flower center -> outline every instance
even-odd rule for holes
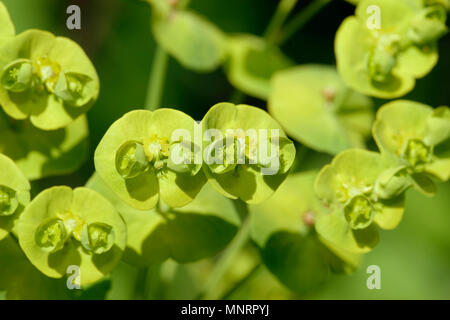
[[[369,55],[367,68],[368,66],[369,75],[372,80],[379,82],[383,82],[387,80],[391,75],[391,73],[396,64],[396,56],[400,49],[400,37],[396,34],[387,34],[379,37],[377,44]]]
[[[353,197],[344,208],[344,212],[346,220],[350,225],[352,229],[363,229],[369,226],[372,222],[375,211],[373,206],[370,200],[366,197],[362,195],[358,195],[360,196]]]
[[[408,161],[409,165],[417,172],[423,171],[424,165],[428,163],[430,159],[432,152],[431,148],[425,144],[420,140],[416,139],[412,139],[408,141],[403,153],[403,158]]]
[[[0,185],[0,216],[8,216],[13,214],[16,210],[19,204],[16,198],[16,192],[12,189],[8,187]]]
[[[64,244],[68,237],[68,233],[63,220],[58,218],[51,218],[51,219],[44,221],[38,228],[35,234],[35,241],[38,246],[44,251],[49,252],[55,252],[63,248]]]
[[[114,244],[115,238],[114,229],[110,225],[102,223],[92,223],[83,227],[82,238],[81,242],[84,248],[89,251],[95,254],[101,254],[106,252],[110,250]]]

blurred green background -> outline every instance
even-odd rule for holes
[[[40,188],[57,184],[76,186],[84,185],[94,170],[93,165],[93,151],[107,129],[114,121],[130,110],[143,107],[155,44],[150,31],[150,9],[149,4],[136,0],[2,0],[9,10],[18,32],[31,28],[45,29],[54,33],[72,38],[82,46],[93,61],[101,80],[101,93],[97,103],[88,114],[91,138],[91,157],[81,170],[67,177],[49,178],[38,182]],[[330,282],[316,292],[303,296],[298,296],[289,292],[264,267],[256,269],[250,280],[228,295],[231,299],[277,299],[300,298],[325,299],[450,299],[450,183],[440,185],[436,198],[428,199],[414,192],[409,192],[405,217],[397,230],[382,233],[380,245],[366,256],[359,271],[350,276],[334,276]],[[162,106],[179,109],[200,120],[208,109],[217,102],[229,100],[233,90],[221,69],[209,74],[199,74],[182,68],[175,60],[170,59]],[[335,64],[333,45],[335,32],[344,18],[353,13],[354,6],[340,0],[335,0],[283,46],[282,50],[298,64],[314,63]],[[279,1],[273,0],[230,0],[224,1],[192,0],[191,8],[206,16],[227,33],[245,32],[260,35],[264,30]],[[418,81],[415,90],[404,98],[434,106],[450,104],[450,35],[440,40],[440,61],[428,76]],[[179,276],[181,280],[165,287],[164,298],[195,298],[192,293],[203,268],[208,268],[208,262],[203,261],[193,265],[181,266],[168,264],[164,267],[167,273],[172,272],[171,279]],[[254,247],[250,246],[235,263],[226,280],[231,283],[252,266],[256,253]],[[67,17],[66,8],[73,3],[79,5],[82,13],[82,30],[68,30],[65,25]],[[381,290],[369,290],[366,286],[367,277],[366,268],[373,264],[381,267]],[[266,102],[247,97],[245,102],[264,108]],[[122,287],[108,293],[108,298],[117,298],[116,292],[126,290]],[[301,10],[311,1],[300,1],[295,11]],[[103,296],[109,287],[100,285],[98,289]],[[384,102],[377,99],[377,107]]]

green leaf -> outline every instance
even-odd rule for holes
[[[98,97],[99,91],[99,80],[95,68],[80,46],[71,40],[63,37],[56,37],[48,32],[36,30],[29,30],[9,39],[0,46],[0,70],[2,70],[2,86],[0,86],[0,103],[7,114],[12,117],[19,120],[29,118],[33,125],[43,130],[55,130],[66,126],[90,109]],[[3,68],[25,60],[32,64],[33,68],[32,79],[26,83],[26,87],[22,86],[19,92],[11,91],[10,85],[5,85],[5,81],[11,82],[10,75],[5,73],[12,70]],[[62,94],[64,86],[58,79],[65,79],[67,87],[65,91],[66,95]],[[66,94],[70,92],[70,97]],[[61,78],[62,73],[65,77]]]
[[[293,63],[281,51],[278,47],[271,45],[261,38],[252,35],[242,34],[228,37],[229,59],[226,65],[226,70],[229,81],[237,88],[243,92],[261,99],[267,100],[271,91],[270,84],[270,80],[273,74],[278,71],[290,67]]]
[[[68,187],[53,187],[42,192],[31,202],[20,217],[17,230],[19,239],[19,244],[27,257],[33,265],[48,277],[61,278],[65,275],[68,267],[73,265],[80,267],[80,276],[81,286],[86,286],[99,280],[111,271],[120,259],[126,246],[127,229],[121,217],[110,203],[97,192],[84,188],[72,189]],[[113,243],[108,250],[86,250],[81,243],[84,239],[84,225],[91,226],[96,224],[107,225],[114,233]],[[90,237],[98,237],[98,230],[88,230]],[[48,250],[48,242],[53,250]]]
[[[295,148],[293,144],[287,137],[278,123],[266,112],[258,108],[246,105],[234,105],[230,103],[220,103],[210,109],[202,121],[202,125],[204,138],[203,143],[203,151],[206,156],[203,168],[208,180],[217,191],[230,198],[239,198],[248,203],[254,204],[262,202],[273,194],[286,177],[295,157]],[[235,157],[227,161],[226,144],[218,147],[211,139],[230,141]],[[233,170],[219,170],[223,173],[214,173],[216,163],[225,163],[233,167]],[[278,147],[274,140],[276,137],[280,138]]]
[[[193,12],[187,11],[174,11],[168,16],[161,16],[157,14],[153,14],[152,19],[152,28],[154,36],[159,45],[185,67],[200,72],[208,72],[217,68],[223,61],[227,51],[225,34],[213,24],[203,17]]]
[[[73,172],[78,169],[87,157],[89,145],[88,140],[88,136],[89,132],[87,124],[87,120],[85,116],[80,117],[66,127],[61,129],[50,131],[46,131],[36,128],[28,121],[10,121],[0,115],[0,135],[2,138],[0,142],[0,152],[12,158],[28,179],[33,180],[51,176],[68,174]]]
[[[232,202],[219,194],[211,186],[206,185],[198,195],[194,201],[180,209],[171,208],[162,202],[163,212],[159,208],[148,211],[139,211],[127,205],[103,182],[99,175],[95,174],[88,183],[87,186],[101,193],[111,201],[122,215],[127,225],[128,231],[128,238],[127,247],[123,259],[128,263],[140,265],[151,265],[155,263],[160,263],[167,259],[171,258],[180,263],[188,263],[212,256],[225,247],[234,236],[240,224],[239,216]]]
[[[49,299],[71,299],[65,281],[52,279],[45,276],[34,267],[28,260],[17,243],[10,236],[0,241],[0,259],[2,262],[0,265],[0,291],[6,291],[6,299],[10,300]]]
[[[317,174],[316,170],[298,174],[291,174],[272,197],[259,205],[250,205],[251,219],[251,235],[261,250],[263,261],[272,273],[279,278],[281,282],[291,289],[297,292],[307,292],[316,288],[328,279],[330,268],[336,271],[351,270],[357,267],[359,258],[353,254],[343,254],[343,250],[327,243],[322,243],[314,232],[314,225],[321,215],[326,215],[328,211],[315,195],[313,185]],[[337,265],[341,265],[342,269],[338,270]]]
[[[6,7],[1,1],[0,4],[0,44],[1,46],[2,37],[11,37],[15,35],[15,29],[10,17],[10,16]]]
[[[187,173],[173,171],[168,165],[169,159],[173,155],[170,151],[170,147],[174,144],[180,143],[180,139],[199,145],[201,140],[197,144],[195,134],[197,126],[196,122],[186,114],[173,109],[159,109],[153,112],[145,110],[137,110],[128,113],[114,123],[108,130],[95,151],[95,164],[97,172],[109,187],[127,204],[139,210],[149,210],[155,207],[158,201],[159,197],[169,205],[173,207],[180,207],[186,205],[194,199],[206,181],[202,171],[194,175]],[[142,165],[136,174],[129,176],[123,176],[123,166],[137,161],[148,162],[148,166]],[[136,150],[130,153],[124,153],[122,148],[130,143],[143,145],[145,155],[145,159],[139,160],[140,155],[136,154]],[[199,146],[190,151],[196,154]]]
[[[14,227],[17,219],[29,202],[30,200],[30,191],[31,187],[28,181],[20,170],[11,159],[4,155],[0,154],[0,235],[0,240],[6,237]]]
[[[272,90],[268,104],[269,111],[281,124],[290,135],[299,141],[316,150],[335,154],[350,147],[364,147],[364,140],[369,135],[373,120],[372,100],[347,88],[333,67],[318,65],[306,65],[275,73],[272,82]]]

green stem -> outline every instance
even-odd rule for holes
[[[253,268],[252,267],[246,275],[237,282],[235,283],[233,287],[226,292],[220,300],[224,300],[228,299],[236,292],[248,281],[259,271],[262,266],[262,262],[258,262]]]
[[[315,0],[303,10],[296,15],[286,26],[279,34],[278,38],[276,39],[275,43],[281,46],[283,44],[306,24],[319,12],[329,3],[332,1],[330,0]]]
[[[152,69],[150,75],[145,106],[149,110],[153,111],[160,107],[161,101],[162,101],[164,85],[166,76],[168,61],[168,55],[161,47],[157,45],[154,56],[153,60]]]
[[[230,244],[221,257],[216,263],[214,268],[210,275],[200,296],[203,299],[211,300],[220,298],[220,292],[218,292],[218,286],[223,277],[230,266],[235,260],[237,256],[240,251],[246,244],[250,238],[250,221],[248,213],[244,219],[244,220],[240,229],[236,235],[233,239]]]
[[[264,38],[265,38],[270,42],[274,42],[282,26],[291,12],[295,6],[298,0],[281,0],[268,26],[264,34]]]

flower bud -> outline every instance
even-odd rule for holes
[[[63,248],[66,241],[68,237],[68,234],[64,224],[63,220],[56,218],[52,218],[41,223],[37,230],[35,234],[35,242],[43,251],[48,252],[55,252]]]
[[[81,237],[81,242],[83,246],[86,250],[95,254],[101,254],[106,252],[110,250],[114,244],[115,238],[114,229],[110,225],[102,223],[94,223],[90,224],[86,224],[84,225]]]
[[[407,168],[402,167],[398,168],[395,168],[384,171],[377,180],[375,186],[375,192],[377,196],[383,199],[389,199],[396,198],[408,189],[412,184],[406,169]]]
[[[0,216],[8,216],[14,214],[19,205],[19,203],[16,196],[16,192],[12,189],[8,187],[0,185]]]
[[[420,172],[424,170],[424,165],[430,161],[432,155],[432,151],[430,147],[424,144],[421,140],[415,139],[410,139],[407,143],[405,148],[403,152],[403,158],[408,161],[409,165],[412,167],[415,172]]]
[[[350,199],[350,201],[345,205],[344,210],[345,217],[347,221],[352,229],[364,229],[369,226],[372,222],[374,217],[375,211],[373,206],[370,200],[366,197],[362,195],[358,195]]]
[[[119,149],[116,154],[116,168],[119,174],[125,179],[130,179],[134,178],[147,171],[149,167],[149,163],[148,162],[145,154],[143,145],[141,143],[133,141],[129,141],[122,145]]]
[[[367,65],[370,78],[375,81],[379,82],[383,82],[387,80],[396,64],[396,56],[399,50],[399,45],[400,37],[397,35],[385,35],[380,37],[378,41],[377,45],[373,50],[369,56]]]
[[[33,66],[30,60],[22,59],[18,59],[5,66],[1,75],[1,85],[8,91],[16,93],[23,92],[31,88],[33,81]]]
[[[75,73],[67,73],[61,72],[57,81],[54,87],[54,92],[56,96],[65,102],[71,105],[76,106],[83,106],[89,102],[93,98],[94,89],[92,86],[94,83],[90,77],[81,74]]]

